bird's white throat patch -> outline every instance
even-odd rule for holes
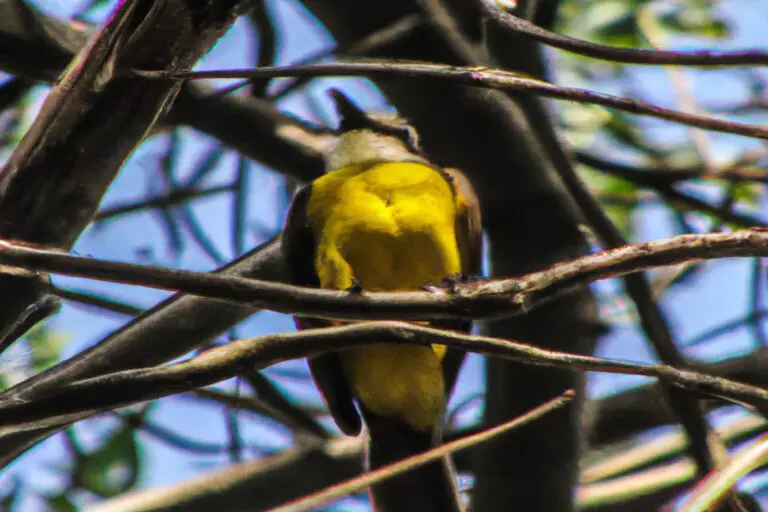
[[[328,155],[326,161],[326,170],[329,171],[368,162],[400,162],[404,161],[428,163],[424,158],[414,153],[399,138],[369,130],[355,130],[343,134],[338,138],[336,146]]]

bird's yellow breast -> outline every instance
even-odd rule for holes
[[[426,284],[440,282],[446,277],[460,272],[461,267],[455,232],[456,199],[452,187],[438,171],[426,165],[415,163],[382,163],[371,166],[352,166],[333,171],[314,181],[307,210],[309,222],[316,239],[315,267],[322,288],[346,289],[357,282],[367,291],[385,291],[418,289]],[[421,431],[433,428],[440,419],[445,402],[441,363],[444,346],[425,347],[378,344],[343,353],[342,358],[346,374],[356,397],[375,413],[399,417]]]

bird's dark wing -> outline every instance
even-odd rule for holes
[[[455,226],[458,245],[462,261],[462,273],[467,277],[476,277],[482,271],[482,228],[480,204],[473,187],[465,175],[456,169],[449,168],[444,170],[452,177],[459,207],[456,218]]]
[[[310,287],[319,287],[320,283],[314,265],[316,246],[314,235],[307,221],[307,208],[312,188],[311,184],[307,184],[297,193],[291,204],[281,241],[284,260],[293,284]],[[328,353],[308,360],[310,371],[317,387],[321,392],[338,427],[346,434],[352,436],[358,435],[362,428],[362,422],[359,414],[355,407],[350,388],[345,378],[338,354]],[[304,317],[295,317],[296,324],[299,329],[322,327],[332,324],[327,321]]]
[[[472,185],[463,173],[454,168],[445,168],[444,172],[450,178],[456,197],[457,208],[455,224],[455,230],[461,261],[461,271],[463,276],[467,278],[476,277],[482,270],[482,229],[480,207],[479,201]],[[443,362],[443,370],[447,391],[450,394],[466,354],[455,349],[448,349]],[[434,326],[469,333],[472,325],[472,321],[460,319],[436,321]]]

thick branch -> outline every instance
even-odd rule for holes
[[[326,134],[312,133],[301,122],[277,111],[270,102],[249,96],[220,95],[213,88],[200,84],[184,84],[163,123],[186,125],[210,135],[245,156],[303,180],[318,176],[323,170],[322,154],[333,139]],[[0,47],[11,50],[0,53],[0,69],[32,79],[52,82],[95,32],[83,25],[69,25],[43,15],[23,2],[0,2]]]
[[[768,410],[768,390],[718,377],[676,369],[667,365],[647,365],[565,353],[496,338],[468,335],[399,322],[373,322],[265,336],[235,341],[225,346],[213,348],[190,360],[162,367],[128,370],[78,381],[28,401],[8,400],[0,403],[0,426],[10,431],[79,420],[102,411],[188,391],[234,377],[246,371],[256,371],[287,360],[316,356],[326,352],[346,349],[374,342],[432,344],[443,344],[463,350],[539,366],[553,367],[576,371],[591,371],[649,376],[683,389],[753,405],[763,411]]]
[[[130,368],[138,368],[162,363],[182,355],[219,335],[238,322],[253,314],[254,308],[225,301],[178,294],[164,301],[108,336],[92,347],[17,385],[1,394],[2,399],[14,400],[27,399],[44,394],[74,380]],[[284,270],[277,241],[273,241],[253,250],[219,271],[224,274],[242,276],[281,278]],[[61,426],[28,432],[0,433],[0,464],[6,465],[22,452],[61,427]]]
[[[152,127],[159,115],[174,98],[179,86],[115,75],[114,70],[128,65],[172,72],[188,70],[228,28],[247,3],[243,0],[171,0],[159,3],[148,0],[132,0],[121,3],[109,21],[64,73],[47,98],[37,118],[0,173],[0,234],[30,242],[69,248],[92,218],[103,195],[124,161]],[[27,306],[36,301],[42,291],[37,282],[5,275],[0,281],[0,331],[12,323]],[[21,12],[18,19],[36,20],[25,12]],[[42,29],[36,26],[32,34],[40,34]],[[7,10],[14,7],[6,4],[2,7]]]
[[[113,262],[69,255],[59,252],[28,247],[8,241],[0,241],[0,261],[12,270],[20,268],[172,290],[179,290],[207,297],[244,302],[253,307],[288,313],[343,320],[379,319],[421,320],[437,318],[452,318],[497,319],[524,313],[555,298],[565,292],[597,280],[629,274],[653,267],[678,264],[686,261],[722,258],[768,256],[768,230],[752,229],[737,232],[679,236],[661,240],[624,246],[555,265],[548,269],[517,278],[479,280],[424,292],[365,292],[361,294],[301,287],[240,277]]]

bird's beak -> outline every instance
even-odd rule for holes
[[[351,100],[347,96],[337,89],[333,88],[329,90],[329,94],[335,105],[340,121],[339,130],[344,132],[356,129],[361,129],[367,127],[370,123],[369,119],[366,113],[362,110]]]

